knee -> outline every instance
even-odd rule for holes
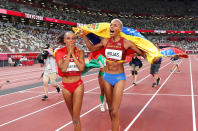
[[[135,71],[132,71],[132,75],[136,74],[135,73]]]
[[[78,126],[80,123],[80,119],[73,119],[73,124],[74,126]]]
[[[113,118],[117,118],[119,113],[118,110],[114,109],[111,109],[111,117]]]
[[[139,73],[136,71],[134,71],[134,74],[137,75]]]
[[[47,87],[48,87],[48,83],[46,82],[44,82],[44,86]]]

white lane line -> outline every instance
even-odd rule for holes
[[[0,105],[0,109],[3,108],[13,105],[23,102],[34,99],[35,98],[37,98],[44,95],[42,94],[43,95],[39,95],[25,99],[18,101],[8,104],[1,106]],[[48,92],[48,94],[51,94],[57,92],[55,91],[51,91],[53,92]]]
[[[84,113],[85,114],[80,115],[80,118],[91,112],[96,109],[100,106],[100,104],[96,106]],[[72,121],[69,122],[57,129],[54,131],[59,131],[69,125],[72,124]]]
[[[179,94],[158,94],[155,96],[169,96],[182,97],[190,97],[193,95]],[[125,95],[136,95],[147,96],[151,96],[155,94],[140,93],[122,93]],[[100,92],[90,92],[87,94],[100,94]],[[194,96],[198,96],[198,95],[194,95]]]
[[[37,113],[39,112],[47,109],[57,105],[63,102],[63,101],[63,100],[56,103],[41,109],[36,111],[23,116],[15,119],[7,122],[0,125],[0,127],[2,127],[16,121],[24,118]]]
[[[15,119],[2,124],[0,126],[1,127],[14,122],[16,121],[24,118],[37,113],[41,111],[45,110],[54,106],[63,102],[65,101],[63,100],[61,101],[60,101],[56,103],[41,109],[31,113],[25,115]],[[98,105],[85,113],[84,114],[83,116],[92,111],[98,107],[100,106],[100,104]],[[95,87],[97,88],[93,88],[96,89],[100,87]],[[90,92],[88,91],[84,93]],[[93,90],[92,88],[91,90]]]
[[[43,94],[43,91],[19,91],[22,93],[32,93]]]
[[[55,131],[59,131],[69,125],[73,123],[72,122],[71,120],[70,122],[66,124],[55,130]],[[150,76],[150,74],[148,75],[137,82],[138,83],[142,82],[144,80],[148,77]],[[130,86],[124,90],[124,92],[134,86],[135,85],[132,85]],[[167,64],[162,67],[161,67],[160,71],[162,69],[171,63],[170,61],[168,64]],[[149,67],[147,67],[143,69],[139,71],[139,72],[143,71],[147,68]],[[89,91],[85,92],[88,93],[92,93]],[[130,76],[132,75],[127,75],[127,77]],[[100,87],[97,87],[94,89],[98,88]],[[98,106],[101,104],[97,105]],[[95,107],[95,109],[96,109],[96,108]]]
[[[191,87],[191,91],[192,101],[192,112],[193,126],[193,131],[196,131],[196,122],[195,109],[194,96],[194,89],[193,84],[192,71],[191,58],[192,57],[189,57],[190,71]]]
[[[58,102],[54,104],[41,109],[36,111],[23,116],[15,119],[7,122],[0,125],[0,127],[3,126],[7,125],[8,124],[12,123],[16,121],[24,118],[39,112],[47,109],[54,106],[63,102],[64,101],[59,101],[61,102]],[[94,90],[100,87],[96,87],[96,88],[90,90]],[[87,93],[89,92],[89,90],[86,92],[84,93]],[[96,108],[93,109],[92,107],[91,111],[92,109],[95,110]],[[97,105],[98,106],[101,104]],[[142,68],[142,70],[143,70],[143,69]],[[88,112],[89,112],[89,111],[88,110]],[[86,114],[87,114],[87,113],[86,112]]]
[[[20,93],[24,91],[35,89],[42,87],[43,86],[38,86],[38,87],[27,89],[20,91],[7,94],[3,95],[0,96],[0,98],[4,96],[12,95],[13,94]],[[97,72],[95,73],[83,76],[81,77],[85,77],[93,75],[99,73]]]
[[[37,98],[43,95],[38,95],[30,98],[25,99],[15,102],[5,105],[1,106],[0,109],[6,107],[16,104],[30,100],[35,99],[33,98]],[[42,93],[44,92],[33,91],[29,91],[25,90],[27,91],[20,91],[20,93],[25,93],[27,92],[30,93],[28,92],[33,93]],[[92,79],[90,80],[83,83],[87,83],[95,80],[97,79]],[[51,91],[53,92],[48,92],[49,94],[57,92],[55,91]],[[100,87],[96,87],[96,88],[89,90],[90,91],[94,90]],[[86,93],[86,92],[85,91],[85,93]]]
[[[145,105],[135,117],[125,129],[124,131],[128,131],[130,128],[139,117],[146,108],[151,102],[157,94],[168,80],[172,75],[176,69],[174,69],[174,71],[170,73],[170,74],[159,88],[155,93],[149,100]],[[181,63],[180,61],[179,65]]]
[[[137,84],[148,78],[150,76],[152,76],[150,74],[148,75],[142,79],[138,81],[137,80]],[[172,62],[170,62],[168,63],[162,67],[161,66],[160,70],[164,68]],[[124,92],[131,88],[133,85],[131,86],[127,87],[129,88],[124,89]]]
[[[59,131],[69,125],[72,124],[72,121],[69,122],[57,129],[54,131]],[[80,116],[81,117],[82,117],[90,112],[96,109],[96,108],[100,106],[100,104],[96,106],[90,110],[86,112],[86,114],[85,113]],[[100,87],[95,87],[97,88],[94,88],[84,93],[92,93],[90,92],[96,89]],[[132,75],[127,75],[127,77],[130,76]],[[133,86],[132,84],[131,88]]]

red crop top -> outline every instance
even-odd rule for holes
[[[66,72],[62,72],[60,68],[59,69],[59,65],[58,68],[58,72],[59,76],[63,77],[64,76],[76,76],[81,75],[81,71],[79,71],[79,70],[75,63],[73,58],[71,57],[70,56],[70,61],[68,66]],[[58,61],[62,58],[64,58],[64,60],[67,56],[67,49],[68,48],[64,47],[62,48],[61,48],[55,51],[55,57],[57,64],[58,65]],[[78,50],[75,46],[75,55],[77,58],[78,60]]]
[[[126,51],[124,47],[124,38],[121,37],[119,41],[117,42],[113,42],[110,38],[108,41],[105,48],[105,55],[107,60],[114,61],[116,62],[117,61],[125,60],[126,55]]]

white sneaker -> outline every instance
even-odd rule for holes
[[[100,104],[100,108],[101,112],[105,112],[104,104]]]
[[[109,110],[107,102],[106,103],[106,109]]]

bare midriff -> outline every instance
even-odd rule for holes
[[[124,72],[124,68],[123,64],[125,63],[117,62],[113,62],[107,61],[106,64],[105,72],[108,73],[112,74],[116,74],[123,73]]]
[[[81,78],[80,74],[79,76],[64,76],[62,77],[62,81],[65,83],[73,83],[81,79]]]

